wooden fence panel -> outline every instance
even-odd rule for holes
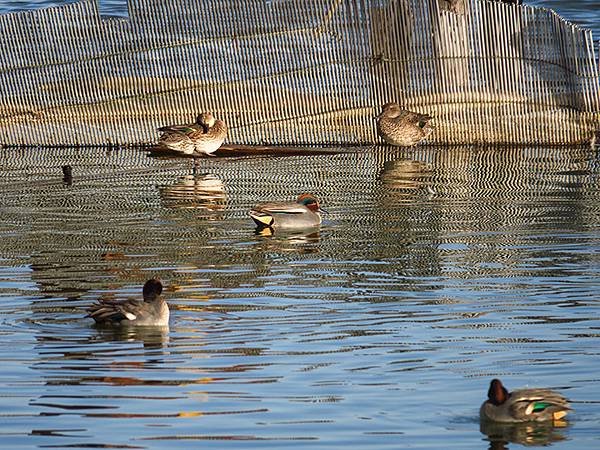
[[[230,125],[229,142],[244,144],[367,144],[381,142],[376,134],[374,118],[384,103],[396,100],[411,109],[434,115],[436,128],[428,142],[444,144],[477,143],[534,143],[565,144],[589,141],[600,126],[600,79],[592,34],[564,20],[550,10],[481,0],[221,0],[210,2],[198,0],[129,0],[129,19],[100,18],[95,0],[85,0],[60,7],[0,15],[0,77],[0,145],[23,145],[135,144],[156,142],[158,126],[192,121],[199,111],[210,110]]]

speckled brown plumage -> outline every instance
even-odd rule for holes
[[[435,128],[429,123],[432,118],[430,115],[413,112],[402,108],[397,103],[388,103],[383,106],[382,112],[377,118],[377,129],[379,134],[387,143],[397,146],[412,146],[416,145],[425,139]]]
[[[216,151],[223,143],[227,134],[227,125],[221,120],[215,119],[211,112],[206,112],[199,115],[194,123],[190,124],[165,126],[158,129],[162,134],[159,140],[158,145],[169,150],[191,156],[210,155]]]

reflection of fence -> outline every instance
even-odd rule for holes
[[[229,123],[231,143],[377,143],[373,117],[381,104],[395,99],[410,108],[435,115],[437,128],[431,140],[438,143],[509,142],[571,143],[590,139],[600,123],[600,79],[591,32],[574,26],[545,9],[476,0],[231,0],[205,2],[198,0],[129,0],[130,20],[99,18],[94,0],[86,0],[62,7],[0,16],[0,51],[0,144],[86,144],[154,142],[157,125],[191,120],[199,110],[209,109]]]
[[[133,148],[107,152],[103,149],[6,149],[0,152],[2,213],[0,217],[0,266],[12,266],[30,274],[41,292],[74,297],[88,290],[143,283],[150,274],[160,273],[171,285],[196,286],[202,282],[228,291],[217,296],[238,295],[241,284],[272,283],[272,267],[296,267],[302,259],[336,261],[334,269],[356,274],[357,261],[389,261],[381,268],[401,277],[407,289],[425,277],[434,283],[441,278],[461,279],[470,272],[443,269],[454,256],[438,243],[468,243],[467,261],[500,261],[508,272],[516,266],[523,274],[523,261],[555,232],[563,236],[566,230],[596,230],[600,214],[596,151],[586,146],[565,149],[539,147],[472,150],[468,145],[439,150],[429,147],[405,149],[364,149],[332,155],[301,156],[292,158],[211,158],[203,161],[203,170],[211,173],[189,177],[190,166],[168,159],[148,158],[145,153]],[[302,192],[315,192],[328,210],[319,243],[304,246],[288,239],[255,239],[248,209],[259,201],[292,199]],[[60,168],[64,163],[73,165],[73,186],[64,185]],[[570,252],[572,258],[590,259],[589,252]],[[0,294],[14,295],[15,287],[0,286]],[[20,285],[25,295],[33,295],[26,283]],[[573,242],[568,236],[563,244],[570,249]],[[214,201],[207,201],[207,191],[213,191]],[[527,230],[539,229],[541,234],[533,236]],[[485,270],[476,263],[469,270]]]

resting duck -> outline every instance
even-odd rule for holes
[[[150,279],[144,284],[143,291],[143,299],[131,299],[123,301],[105,300],[98,300],[98,303],[92,306],[88,310],[89,314],[85,317],[90,317],[94,319],[96,323],[101,324],[142,326],[157,326],[164,327],[168,326],[170,312],[167,304],[161,296],[162,290],[162,283],[157,279]]]
[[[259,228],[263,228],[267,227],[272,228],[309,228],[318,226],[322,221],[320,213],[324,212],[320,207],[318,199],[312,194],[305,193],[300,195],[295,202],[278,202],[259,204],[250,210],[249,214]]]
[[[558,393],[547,389],[520,389],[509,393],[499,379],[493,379],[488,390],[488,399],[482,405],[480,409],[480,417],[485,420],[508,423],[527,422],[540,422],[557,421],[566,416],[571,409],[567,399]]]
[[[173,125],[162,127],[158,129],[162,134],[157,145],[172,151],[195,157],[203,155],[212,155],[223,143],[227,134],[227,126],[222,120],[218,120],[209,112],[205,112],[197,116],[195,123],[182,125]]]
[[[430,134],[435,128],[428,122],[433,118],[427,114],[422,114],[410,111],[402,108],[396,103],[388,103],[383,106],[382,112],[377,118],[377,130],[379,134],[387,143],[397,146],[413,146],[418,144]]]

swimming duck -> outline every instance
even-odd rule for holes
[[[172,151],[195,157],[202,155],[212,155],[223,143],[227,134],[227,126],[222,120],[218,120],[209,112],[205,112],[197,116],[196,121],[191,124],[166,126],[157,129],[162,132],[158,145]]]
[[[263,228],[267,227],[272,228],[308,228],[318,226],[321,222],[321,217],[320,213],[324,212],[320,207],[318,199],[312,194],[305,193],[300,195],[295,202],[277,202],[261,204],[256,206],[249,211],[249,215],[253,219],[257,226]]]
[[[486,420],[509,423],[524,422],[540,422],[557,421],[566,416],[571,409],[567,399],[558,393],[547,389],[520,389],[509,393],[499,379],[493,379],[488,390],[488,399],[482,405],[480,409],[480,417]]]
[[[85,317],[91,317],[99,324],[127,325],[140,326],[158,326],[163,327],[168,326],[170,312],[167,304],[161,296],[162,290],[162,283],[157,279],[150,279],[144,284],[143,291],[143,299],[131,299],[123,301],[105,300],[98,300],[98,303],[92,306],[88,310],[89,314]]]
[[[388,103],[383,106],[382,112],[377,118],[377,130],[379,134],[387,143],[397,146],[413,146],[418,144],[430,134],[435,128],[428,122],[433,118],[427,114],[422,114],[410,111],[402,108],[396,103]]]

